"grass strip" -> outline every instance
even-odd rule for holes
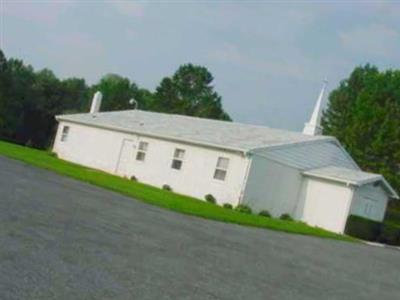
[[[33,166],[45,169],[82,181],[117,192],[144,202],[178,212],[199,217],[225,222],[243,225],[270,229],[289,233],[313,236],[348,241],[355,241],[355,239],[347,236],[334,233],[318,228],[309,226],[301,222],[291,221],[287,221],[255,215],[244,214],[233,210],[223,208],[219,206],[187,196],[167,191],[138,182],[134,182],[130,180],[59,159],[47,151],[38,150],[2,141],[0,141],[0,155],[17,160],[22,161]]]

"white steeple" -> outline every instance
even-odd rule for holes
[[[322,102],[328,81],[326,80],[323,81],[323,86],[320,93],[309,122],[305,124],[303,131],[303,134],[310,135],[314,136],[323,134],[322,133],[321,121],[322,109]]]

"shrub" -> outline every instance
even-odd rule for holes
[[[240,205],[236,206],[235,210],[239,212],[245,213],[247,214],[251,214],[252,212],[251,208],[246,205],[242,204],[238,204]]]
[[[293,221],[293,218],[289,215],[291,214],[285,213],[281,215],[280,218],[281,220],[292,221]]]
[[[138,181],[136,177],[133,175],[130,177],[131,182],[132,181],[138,182],[136,181]]]
[[[351,236],[365,240],[376,241],[381,231],[382,223],[364,218],[359,216],[354,215],[350,215],[347,220],[345,229],[345,233]]]
[[[215,197],[211,194],[207,194],[205,197],[205,200],[210,203],[215,204],[216,202],[216,201]]]
[[[168,191],[172,191],[172,189],[168,184],[164,184],[162,187],[162,189]]]
[[[258,215],[266,217],[271,217],[271,215],[268,210],[263,210],[259,212]]]
[[[400,226],[392,223],[385,222],[382,227],[378,239],[379,242],[388,244],[393,245],[400,245]]]
[[[50,151],[48,152],[49,156],[56,158],[58,158],[58,154],[56,152]]]
[[[387,220],[398,223],[400,224],[400,211],[394,209],[388,208],[386,213],[385,220]]]
[[[234,207],[229,203],[225,203],[224,202],[223,207],[227,209],[231,209]]]

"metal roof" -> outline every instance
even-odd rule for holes
[[[289,145],[285,147],[273,147],[254,151],[257,156],[257,154],[267,158],[284,164],[301,170],[307,170],[329,166],[343,167],[344,168],[358,170],[360,169],[350,156],[335,139],[330,140],[326,140],[297,144]]]
[[[382,182],[384,186],[394,198],[400,198],[397,194],[387,182],[382,175],[378,174],[370,173],[359,170],[349,169],[340,167],[330,166],[328,167],[320,168],[307,171],[303,173],[304,175],[314,177],[330,180],[341,182],[352,185],[361,186],[370,183],[378,181]]]
[[[231,122],[206,119],[179,115],[152,112],[137,110],[124,110],[126,111],[101,112],[92,114],[88,113],[65,115],[60,115],[55,118],[60,121],[66,121],[113,130],[140,134],[155,137],[185,142],[237,151],[246,152],[257,148],[327,139],[331,139],[330,137],[318,136],[310,136],[295,132],[253,125]]]

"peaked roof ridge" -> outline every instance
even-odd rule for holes
[[[178,114],[176,113],[171,113],[151,111],[144,110],[138,109],[131,109],[127,110],[105,111],[96,112],[94,115],[125,113],[133,112],[132,113],[138,112],[148,114],[155,114],[164,116],[169,117],[174,117],[193,120],[201,122],[213,122],[230,126],[245,126],[255,128],[267,129],[277,131],[287,132],[292,134],[296,134],[306,136],[302,132],[281,128],[275,128],[268,126],[257,124],[252,124],[243,122],[223,120],[194,116]],[[58,115],[60,116],[64,116],[83,115],[90,114],[85,112],[85,113],[68,114],[64,115]]]
[[[79,123],[84,125],[145,135],[177,140],[228,149],[232,149],[243,152],[262,147],[266,147],[286,144],[290,144],[294,142],[300,143],[305,141],[327,139],[327,137],[319,136],[320,137],[308,136],[301,133],[284,129],[279,129],[271,128],[266,126],[202,118],[197,117],[139,110],[124,110],[122,111],[112,111],[91,113],[82,113],[56,116],[56,120]]]

